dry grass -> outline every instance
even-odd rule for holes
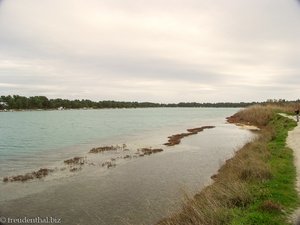
[[[289,114],[293,114],[296,109],[300,109],[300,104],[292,103],[287,104],[283,103],[279,104],[272,103],[274,104],[256,105],[252,106],[242,110],[238,112],[232,116],[228,118],[228,121],[231,122],[235,123],[252,124],[261,127],[265,127],[272,117],[274,113],[279,112],[284,112]]]
[[[269,150],[267,146],[267,141],[270,139],[263,135],[263,138],[258,138],[252,142],[245,145],[241,150],[236,153],[234,158],[227,160],[227,163],[220,168],[217,178],[226,180],[229,179],[233,179],[245,181],[252,181],[254,180],[263,181],[271,178],[272,176],[269,166],[266,162],[270,156]]]
[[[160,221],[158,224],[162,225],[185,225],[192,224],[215,225],[220,225],[228,223],[231,219],[231,209],[235,207],[244,207],[252,201],[252,197],[250,192],[246,186],[245,183],[232,180],[231,182],[217,182],[213,185],[206,187],[203,191],[196,195],[192,199],[187,197],[182,207],[182,211],[173,215],[169,218]]]
[[[231,215],[231,209],[235,207],[245,207],[254,200],[246,183],[254,181],[261,182],[271,178],[272,176],[271,170],[265,161],[269,156],[269,152],[265,145],[259,143],[259,139],[252,143],[246,144],[244,148],[237,152],[235,157],[227,161],[220,169],[214,183],[203,190],[192,198],[188,199],[183,205],[181,212],[173,214],[170,218],[162,220],[158,224],[163,225],[192,224],[215,225],[226,224],[230,221]],[[252,153],[247,153],[252,149]]]
[[[264,201],[262,205],[259,207],[263,210],[271,213],[274,212],[281,212],[283,207],[279,204],[270,200],[265,200],[267,201]]]
[[[262,106],[267,107],[271,107],[281,111],[281,112],[290,113],[294,113],[295,110],[300,109],[300,105],[299,101],[298,103],[294,102],[296,103],[288,102],[289,103],[285,102],[280,102],[282,103],[276,102],[278,103],[268,103],[262,104]]]

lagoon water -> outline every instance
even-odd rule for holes
[[[15,218],[27,217],[32,218],[37,216],[61,218],[63,224],[149,224],[153,223],[179,208],[184,193],[193,194],[211,182],[210,176],[215,173],[225,160],[231,157],[236,150],[253,137],[252,133],[225,122],[225,118],[235,113],[239,109],[193,108],[149,108],[145,109],[114,109],[92,110],[36,111],[0,113],[0,177],[22,174],[42,168],[52,168],[56,171],[44,179],[25,182],[0,183],[0,216]],[[191,128],[209,125],[216,127],[183,139],[180,145],[169,147],[162,145],[170,135],[185,132],[187,128]],[[93,163],[89,166],[84,166],[81,171],[71,173],[63,161],[74,156],[83,156]],[[129,151],[118,151],[101,153],[96,156],[87,153],[92,147],[121,144],[126,144]],[[163,152],[148,156],[124,158],[124,155],[134,156],[136,149],[144,147],[155,147],[164,148]],[[100,165],[110,158],[116,158],[116,167],[107,169]]]

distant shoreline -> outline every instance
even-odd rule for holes
[[[245,108],[243,107],[138,107],[134,108],[75,108],[57,109],[14,109],[4,110],[0,110],[0,113],[15,112],[37,112],[56,111],[65,111],[86,110],[104,110],[113,109],[117,110],[128,109],[159,109],[174,108],[172,109],[179,108],[200,108],[221,108],[219,109],[226,108]]]
[[[16,95],[10,95],[6,96],[0,96],[0,110],[38,110],[73,109],[95,109],[118,108],[155,108],[168,107],[172,108],[177,107],[192,107],[190,108],[199,107],[206,107],[229,108],[238,108],[245,107],[256,104],[259,104],[259,102],[236,102],[238,103],[230,102],[205,103],[193,102],[165,103],[142,102],[132,101],[118,101],[110,100],[94,101],[86,99],[77,99],[73,100],[57,98],[55,99],[49,99],[45,96],[33,96],[29,97]]]

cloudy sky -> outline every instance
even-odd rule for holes
[[[263,101],[268,99],[281,98],[291,100],[300,99],[300,2],[295,0],[150,0],[0,0],[0,95],[16,94],[28,96],[43,95],[53,98],[59,97],[71,99],[84,98],[95,100],[109,100],[168,102],[193,101],[199,102],[240,101]]]

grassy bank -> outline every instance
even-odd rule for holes
[[[290,111],[283,107],[255,106],[239,112],[229,119],[233,122],[237,122],[249,124],[253,124],[262,128],[256,139],[252,142],[247,144],[235,154],[233,158],[229,160],[222,166],[214,177],[214,183],[203,190],[192,198],[187,198],[182,205],[182,210],[160,221],[159,225],[197,224],[212,225],[221,225],[225,224],[238,225],[242,224],[249,225],[271,225],[279,225],[289,224],[287,219],[292,210],[299,205],[299,201],[295,187],[296,171],[293,162],[293,155],[292,150],[286,147],[285,144],[288,130],[292,129],[297,123],[279,115],[275,112],[282,111]]]

